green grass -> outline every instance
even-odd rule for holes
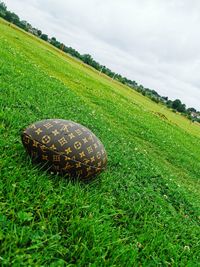
[[[153,102],[134,91],[116,82],[57,50],[46,43],[0,20],[0,27],[0,151],[1,155],[0,164],[0,266],[7,266],[200,266],[200,127],[196,124],[192,124],[186,119]],[[108,154],[108,169],[91,183],[87,184],[77,182],[73,183],[67,179],[46,173],[31,163],[21,143],[20,136],[21,129],[36,121],[47,118],[59,118],[73,120],[84,125],[92,130],[104,144]]]

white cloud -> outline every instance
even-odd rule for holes
[[[166,1],[162,0],[109,0],[105,1],[101,0],[61,0],[57,1],[53,0],[5,0],[7,7],[17,13],[21,18],[26,20],[46,33],[50,36],[54,36],[59,40],[83,53],[89,53],[99,62],[149,88],[157,90],[162,95],[168,96],[173,99],[179,98],[188,106],[192,106],[200,109],[200,80],[199,76],[200,66],[200,39],[199,35],[200,15],[200,2],[197,0],[190,1],[186,0],[170,0]]]

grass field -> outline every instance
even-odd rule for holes
[[[116,82],[57,50],[48,44],[0,20],[0,156],[0,266],[7,266],[200,266],[200,126],[192,123],[180,115],[172,112],[161,105],[155,103],[132,90]],[[108,169],[90,184],[72,182],[65,178],[46,173],[31,163],[21,143],[20,131],[31,123],[46,118],[60,118],[73,120],[84,125],[92,130],[104,144],[108,155]]]

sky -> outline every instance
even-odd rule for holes
[[[194,0],[88,0],[4,0],[9,10],[13,11],[22,19],[27,21],[33,26],[40,29],[50,37],[54,37],[61,42],[76,49],[82,54],[88,53],[97,61],[101,64],[105,65],[115,72],[119,73],[147,88],[156,90],[161,96],[167,96],[173,100],[178,98],[189,107],[193,107],[200,110],[200,8],[200,0]]]

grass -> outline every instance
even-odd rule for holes
[[[40,40],[0,20],[0,135],[0,151],[1,155],[0,164],[0,266],[200,266],[200,225],[200,127],[196,124],[192,124],[186,119],[153,102],[134,91],[110,79]],[[47,118],[60,118],[73,120],[84,125],[92,130],[104,144],[108,154],[108,169],[90,184],[73,183],[67,179],[46,173],[31,163],[22,146],[19,133],[21,129],[36,121]]]

